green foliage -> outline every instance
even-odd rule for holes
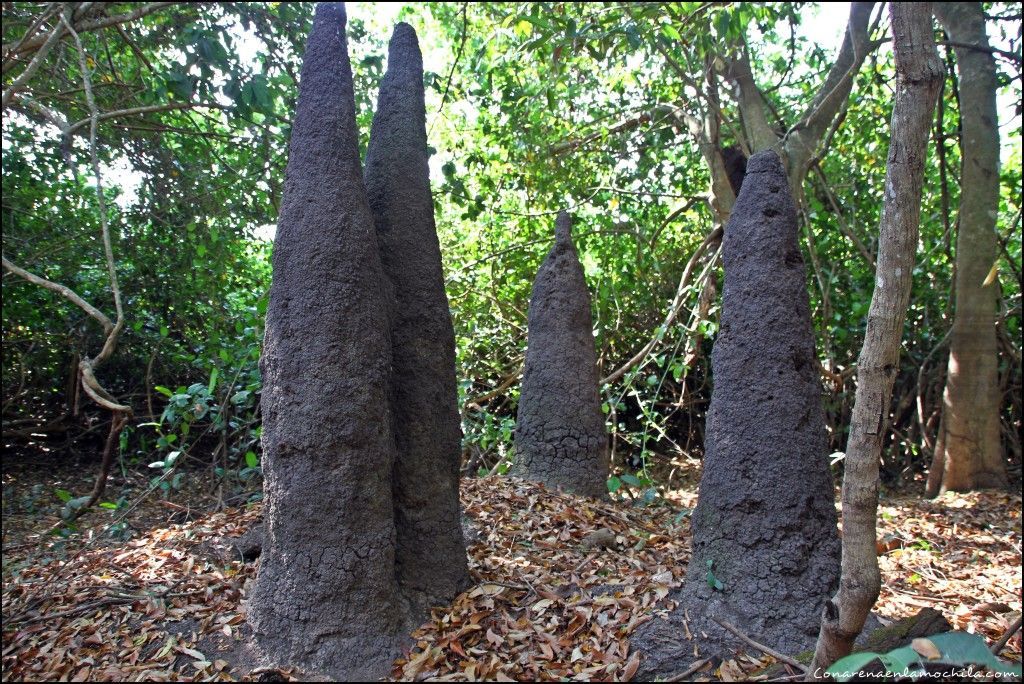
[[[786,4],[635,3],[620,5],[544,2],[411,5],[397,14],[417,27],[425,54],[430,162],[448,296],[455,328],[465,451],[479,473],[507,470],[526,338],[526,314],[533,277],[552,241],[555,212],[568,207],[576,215],[574,234],[593,301],[594,334],[602,375],[609,375],[653,338],[657,343],[647,358],[601,390],[617,457],[640,463],[631,474],[617,461],[608,491],[652,502],[669,458],[702,454],[704,420],[712,384],[709,353],[717,330],[721,270],[713,259],[682,292],[676,322],[662,325],[685,263],[719,220],[705,200],[711,174],[686,122],[705,113],[696,89],[718,84],[721,145],[744,144],[744,123],[725,68],[745,42],[771,125],[782,132],[799,121],[821,86],[835,49],[804,30],[813,6]],[[122,465],[160,463],[160,477],[176,466],[203,464],[228,490],[254,488],[259,474],[259,352],[270,272],[268,234],[280,205],[301,54],[313,11],[309,3],[174,4],[122,26],[81,33],[100,110],[159,109],[105,120],[99,127],[98,147],[127,322],[113,358],[98,371],[105,388],[133,404],[141,420],[122,434]],[[873,51],[855,79],[853,98],[804,183],[802,238],[819,356],[845,383],[825,393],[831,451],[842,451],[853,398],[853,375],[874,283],[873,265],[892,102],[892,54],[884,48]],[[5,258],[68,287],[105,312],[113,310],[99,233],[99,210],[89,173],[88,126],[65,138],[31,102],[44,106],[71,123],[88,117],[74,46],[66,40],[48,57],[4,117],[2,230]],[[959,175],[958,111],[950,78],[934,131],[944,153],[927,159],[921,242],[883,472],[894,478],[920,471],[929,459],[915,415],[918,369],[949,329]],[[95,409],[69,382],[80,357],[96,352],[104,336],[98,325],[62,297],[7,276],[2,289],[4,420],[34,419]],[[1001,384],[1011,390],[1020,385],[1020,129],[1016,123],[1001,167]],[[369,132],[391,19],[352,9],[348,28],[362,147]],[[3,40],[9,46],[37,19],[43,5],[10,2],[4,6]],[[932,355],[921,391],[927,412],[940,405],[942,352]],[[1002,59],[1002,88],[1019,100],[1020,76]],[[1020,421],[1019,401],[1008,391],[1003,423],[1010,429]],[[178,469],[158,485],[174,487]],[[993,21],[993,35],[1006,30],[1006,22]],[[114,2],[107,13],[136,6]]]
[[[912,645],[896,649],[884,654],[869,652],[857,652],[841,659],[828,668],[827,674],[838,681],[843,682],[856,678],[861,671],[876,673],[894,679],[899,678],[930,677],[929,673],[943,673],[945,678],[970,677],[970,669],[977,675],[979,667],[1002,676],[1021,678],[1021,665],[1004,663],[991,653],[983,637],[966,632],[954,631],[932,636],[925,639],[915,639]],[[866,667],[877,661],[881,664],[881,669]]]
[[[706,581],[709,587],[715,591],[724,591],[725,587],[724,583],[719,580],[714,574],[712,569],[714,563],[713,559],[707,559],[706,564],[707,566]]]

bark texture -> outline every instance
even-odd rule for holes
[[[511,473],[585,496],[600,497],[607,495],[608,443],[598,389],[598,374],[592,326],[590,295],[571,235],[571,218],[563,211],[557,218],[555,243],[539,270],[533,287],[528,314],[528,343],[515,434],[516,456]]]
[[[292,665],[337,679],[373,680],[383,675],[397,649],[401,612],[396,600],[391,481],[394,451],[388,412],[388,387],[391,365],[388,308],[372,215],[366,199],[358,151],[353,86],[345,33],[346,16],[342,3],[319,3],[303,62],[284,193],[273,254],[273,273],[262,362],[264,388],[262,397],[266,536],[261,564],[250,602],[249,619],[262,654],[275,663]]]
[[[393,487],[396,535],[396,569],[399,585],[417,613],[423,614],[431,606],[449,602],[469,581],[458,494],[461,439],[455,372],[455,338],[445,289],[429,179],[422,58],[414,29],[402,22],[395,28],[389,47],[388,69],[381,86],[366,158],[365,186],[376,226],[382,264],[393,294],[390,313],[393,365],[390,402],[393,431],[397,448]]]
[[[985,19],[981,2],[936,3],[935,12],[952,41],[960,45],[975,45],[982,49],[955,46],[959,74],[962,168],[956,256],[955,311],[940,428],[928,483],[928,494],[933,496],[948,490],[958,491],[1007,486],[1007,475],[1000,440],[998,364],[996,326],[999,281],[987,277],[998,256],[996,225],[999,203],[999,137],[996,98],[996,69],[985,29]]]
[[[747,158],[741,149],[735,145],[731,145],[722,149],[722,156],[730,185],[733,191],[734,195],[738,196],[742,185],[744,176],[746,172]]]
[[[843,547],[840,589],[824,607],[819,636],[810,674],[820,678],[826,668],[850,651],[880,591],[880,576],[876,553],[876,524],[879,478],[878,466],[894,378],[898,370],[902,334],[909,300],[918,236],[924,167],[931,119],[944,70],[934,43],[930,3],[890,3],[897,79],[880,227],[875,289],[868,314],[864,341],[858,362],[857,387],[846,454],[842,497]]]

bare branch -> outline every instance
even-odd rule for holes
[[[90,366],[95,366],[106,360],[112,353],[120,332],[124,324],[124,317],[110,235],[106,201],[99,164],[96,137],[100,115],[94,96],[85,50],[79,35],[75,30],[66,16],[62,14],[61,21],[75,42],[79,57],[79,62],[88,105],[91,114],[89,139],[92,165],[100,217],[102,236],[106,260],[116,312],[116,322],[112,330],[108,331],[107,339],[100,353],[92,359],[84,361]]]
[[[687,264],[681,277],[676,294],[669,308],[669,312],[659,328],[659,332],[636,354],[621,366],[606,377],[600,380],[599,384],[604,385],[614,382],[622,377],[626,373],[646,359],[651,350],[657,345],[663,334],[675,321],[681,309],[686,291],[692,277],[695,267],[701,256],[709,246],[718,242],[724,233],[720,227],[712,231],[696,249]]]
[[[101,386],[95,376],[93,366],[88,359],[81,359],[79,366],[82,378],[82,386],[86,393],[98,404],[112,411],[127,414],[131,414],[132,410],[130,406],[117,403]]]
[[[108,335],[113,329],[114,325],[107,316],[87,302],[67,286],[39,277],[15,265],[3,255],[2,260],[3,267],[10,272],[34,284],[57,293],[69,300],[102,325]]]
[[[225,109],[225,106],[215,103],[169,103],[158,105],[151,105],[99,113],[97,117],[98,122],[114,118],[166,111],[199,108]],[[90,124],[94,117],[87,118],[70,125],[62,132],[67,136]]]
[[[5,109],[11,102],[18,90],[24,88],[26,83],[32,78],[63,33],[64,29],[59,21],[42,42],[38,51],[23,72],[13,81],[9,87],[4,89],[0,101],[0,109]]]
[[[763,96],[758,88],[752,72],[747,47],[743,46],[738,58],[732,61],[729,68],[729,76],[735,81],[739,91],[739,104],[744,128],[752,153],[778,147],[780,137],[767,121]]]
[[[25,42],[34,37],[36,33],[46,20],[50,18],[54,10],[58,8],[58,3],[50,2],[44,9],[35,20],[18,41],[12,45],[9,55],[6,46],[4,48],[4,59],[2,68],[4,74],[16,63],[13,57]]]
[[[799,121],[791,127],[784,137],[789,177],[803,179],[809,162],[852,90],[854,79],[869,51],[870,46],[868,26],[874,2],[852,2],[850,8],[850,15],[843,44],[835,61],[813,101]]]

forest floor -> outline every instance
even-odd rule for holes
[[[267,678],[269,672],[253,671],[237,654],[246,634],[244,597],[256,570],[230,543],[260,521],[260,505],[208,514],[198,513],[209,501],[209,491],[172,492],[170,502],[151,495],[130,512],[98,509],[83,518],[76,533],[66,537],[46,533],[60,518],[55,490],[89,491],[89,473],[4,465],[2,679],[7,680],[156,680],[228,681]],[[413,680],[629,680],[639,667],[640,655],[630,647],[630,634],[639,625],[673,606],[672,594],[682,581],[689,554],[689,514],[695,504],[697,472],[689,472],[678,489],[644,507],[628,501],[601,503],[558,493],[513,478],[466,479],[462,488],[471,572],[477,583],[413,633],[413,648],[392,665],[392,678]],[[884,589],[875,610],[884,621],[912,615],[924,607],[938,608],[955,627],[997,640],[1021,611],[1021,495],[986,491],[925,501],[913,494],[888,493],[882,497],[879,547]],[[712,657],[691,679],[732,681],[757,677],[773,660],[754,649]],[[149,484],[146,476],[127,473],[115,479],[107,499],[139,496]],[[1018,631],[1001,654],[1004,659],[1021,661],[1021,637]]]

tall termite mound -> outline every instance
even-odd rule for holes
[[[823,604],[838,585],[840,548],[819,381],[804,264],[797,241],[797,214],[782,164],[775,152],[765,151],[750,157],[741,191],[724,235],[723,256],[725,276],[720,329],[711,355],[714,385],[707,423],[704,469],[692,522],[693,549],[679,607],[670,620],[675,639],[681,640],[679,652],[692,655],[692,644],[686,643],[680,621],[688,614],[690,634],[706,633],[712,641],[727,642],[735,639],[711,618],[723,619],[779,651],[794,653],[814,645]],[[663,662],[670,649],[652,647],[646,670],[670,669],[680,664]],[[669,631],[656,623],[640,631],[644,634]]]
[[[392,649],[400,617],[393,598],[395,592],[391,481],[394,445],[387,413],[391,350],[385,293],[372,216],[366,199],[358,150],[353,87],[345,34],[346,17],[343,3],[319,3],[304,58],[290,145],[285,187],[273,252],[273,273],[261,366],[264,385],[262,396],[266,540],[248,615],[259,647],[268,659],[349,678],[380,676],[373,662]]]
[[[395,28],[389,47],[388,69],[381,85],[366,158],[365,184],[378,235],[382,265],[394,296],[390,313],[393,362],[391,393],[392,424],[397,448],[394,476],[397,578],[405,596],[420,610],[451,600],[469,582],[458,497],[461,436],[455,373],[455,337],[446,295],[429,178],[422,58],[414,29],[402,22]]]
[[[382,113],[372,141],[374,212],[368,201],[359,157],[354,98],[342,3],[319,3],[303,62],[284,193],[273,254],[273,274],[262,362],[264,386],[262,397],[266,534],[259,572],[250,601],[249,618],[260,655],[272,664],[298,667],[314,676],[345,680],[374,680],[384,675],[411,627],[423,618],[426,606],[450,599],[466,579],[466,560],[458,518],[457,485],[458,425],[454,407],[454,351],[440,278],[440,257],[433,228],[427,173],[422,103],[398,115],[384,113],[402,105],[401,73],[421,67],[408,65],[408,30],[399,29],[395,61],[382,91]],[[381,263],[381,250],[388,256],[387,273]],[[425,340],[436,332],[442,340]]]
[[[557,218],[555,244],[538,271],[531,295],[528,314],[528,342],[515,435],[516,454],[512,474],[586,496],[599,497],[607,494],[608,446],[598,388],[599,381],[592,327],[590,295],[571,235],[571,218],[563,211]]]

